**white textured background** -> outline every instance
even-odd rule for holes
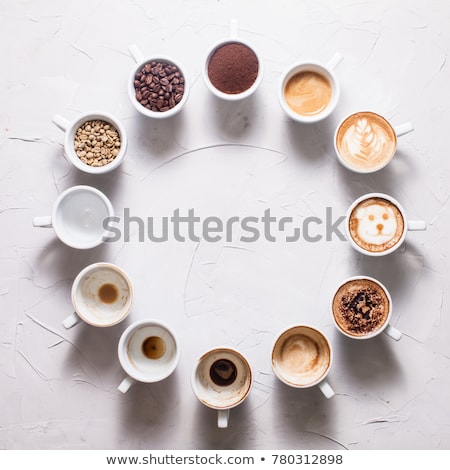
[[[0,268],[0,448],[141,449],[264,449],[287,448],[320,449],[450,449],[449,233],[450,204],[448,129],[450,121],[450,5],[447,0],[425,2],[420,0],[224,1],[5,1],[0,2]],[[408,234],[406,245],[398,253],[382,259],[368,259],[353,252],[346,242],[253,243],[227,242],[115,243],[82,253],[62,245],[50,230],[32,228],[31,217],[49,213],[58,193],[75,184],[92,184],[109,195],[119,216],[126,206],[141,217],[170,215],[175,208],[194,208],[200,216],[262,215],[265,209],[300,220],[309,215],[323,216],[326,205],[340,216],[355,197],[370,191],[387,192],[398,198],[411,218],[424,218],[429,224],[428,232]],[[50,122],[56,112],[70,119],[89,109],[109,110],[123,120],[130,140],[126,162],[112,174],[95,179],[77,171],[62,156],[63,133]],[[71,312],[70,289],[74,277],[84,266],[96,261],[111,261],[128,271],[136,288],[135,308],[125,323],[102,331],[82,324],[66,332],[60,322]],[[275,380],[268,357],[275,333],[293,322],[313,323],[327,332],[336,353],[329,380],[338,395],[327,401],[318,390],[292,390]],[[411,119],[416,131],[400,138],[397,159],[374,176],[359,176],[341,168],[334,155],[331,139],[337,122],[349,112],[368,108],[386,115],[396,125]],[[156,385],[136,385],[124,396],[115,389],[124,376],[116,355],[118,338],[128,323],[146,316],[166,320],[179,332],[183,358],[171,378]],[[287,121],[276,99],[278,77],[288,64],[303,57],[327,61],[337,49],[346,56],[338,69],[343,94],[334,115],[321,124],[306,127]],[[331,323],[329,300],[335,286],[344,276],[370,274],[387,285],[394,300],[393,324],[405,333],[398,344],[385,336],[361,343],[341,337]],[[126,81],[133,62],[126,48],[135,42],[145,54],[168,54],[182,61],[192,81],[191,95],[183,112],[167,122],[156,122],[138,115],[127,99]],[[237,347],[250,361],[256,377],[252,393],[245,403],[232,411],[229,430],[216,430],[215,413],[198,403],[189,386],[193,363],[204,350],[219,344]],[[210,95],[199,74],[209,46],[227,35],[229,18],[239,18],[240,34],[259,49],[266,69],[263,83],[254,97],[242,103],[223,104]]]

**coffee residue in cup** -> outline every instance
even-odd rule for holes
[[[119,295],[119,294],[118,290],[116,286],[110,283],[106,283],[101,286],[98,290],[98,295],[100,299],[103,303],[109,304],[114,303],[117,299]]]
[[[166,350],[166,345],[163,339],[157,336],[151,336],[146,338],[142,345],[142,351],[145,356],[150,359],[159,359],[165,354]]]
[[[236,380],[237,374],[237,369],[234,363],[227,359],[219,359],[213,363],[210,369],[210,377],[213,382],[217,385],[222,386],[228,386],[232,384]]]
[[[182,100],[185,90],[185,80],[183,74],[176,65],[163,61],[155,61],[147,62],[135,75],[134,80],[135,95],[136,99],[141,105],[150,110],[156,112],[165,112],[173,108]]]
[[[81,161],[87,165],[94,167],[100,167],[109,164],[118,156],[121,146],[121,142],[119,134],[116,128],[111,123],[101,120],[91,120],[83,123],[76,131],[74,139],[74,148],[77,155]]]
[[[382,327],[386,321],[388,317],[390,309],[390,302],[383,288],[376,283],[368,279],[350,281],[339,288],[333,300],[333,313],[337,323],[342,330],[351,335],[356,336],[363,336],[371,333]]]
[[[242,43],[236,42],[230,42],[219,47],[215,50],[210,59],[208,65],[208,75],[211,82],[215,88],[224,93],[229,94],[238,94],[243,92],[250,88],[257,79],[259,68],[258,58],[252,49]]]

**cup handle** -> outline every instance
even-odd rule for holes
[[[413,125],[411,122],[407,122],[400,125],[394,127],[394,131],[395,131],[397,137],[399,137],[403,135],[413,131],[414,129]]]
[[[230,20],[229,29],[229,34],[230,38],[237,38],[238,36],[239,24],[237,19],[232,19]]]
[[[140,63],[144,61],[145,57],[137,46],[138,45],[133,44],[131,45],[130,45],[128,49],[131,55],[136,63]]]
[[[342,53],[336,52],[328,62],[327,65],[330,69],[335,69],[340,63],[343,59],[344,57]]]
[[[74,312],[63,321],[62,324],[66,329],[69,329],[81,322],[81,318]]]
[[[408,230],[413,231],[422,231],[427,229],[427,225],[425,221],[421,220],[410,220],[407,222],[407,226]]]
[[[327,399],[329,399],[335,395],[335,393],[334,391],[328,383],[328,382],[324,380],[317,385]]]
[[[119,385],[118,388],[119,391],[123,393],[126,393],[135,382],[135,381],[136,380],[129,376],[126,376]]]
[[[228,426],[230,411],[229,409],[224,409],[226,410],[218,410],[218,418],[217,425],[218,423],[218,428],[227,428]]]
[[[57,114],[53,116],[52,122],[63,131],[65,132],[66,131],[69,129],[70,125],[69,121],[63,117]]]
[[[35,217],[32,219],[32,223],[34,227],[52,228],[52,220],[51,216],[38,216],[40,217]]]
[[[390,325],[388,325],[384,331],[388,336],[396,341],[400,340],[401,336],[402,338],[402,333],[397,329],[393,327]]]

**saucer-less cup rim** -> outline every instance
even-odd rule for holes
[[[300,323],[291,325],[285,328],[277,334],[273,341],[271,349],[271,363],[273,371],[279,380],[289,386],[294,388],[305,389],[318,386],[326,397],[329,398],[333,396],[334,392],[328,384],[326,380],[333,362],[333,350],[330,341],[323,331],[317,327],[309,324]],[[329,353],[329,363],[325,372],[317,379],[307,384],[298,384],[286,378],[283,374],[279,367],[277,367],[274,356],[277,345],[284,335],[291,331],[298,330],[304,330],[306,329],[313,330],[314,332],[322,337],[327,345]]]
[[[264,70],[263,64],[260,55],[254,45],[250,42],[235,35],[217,42],[210,48],[205,60],[202,71],[203,80],[208,89],[217,97],[226,101],[239,101],[252,95],[257,90],[261,83],[263,78]],[[252,50],[256,57],[258,62],[258,73],[256,78],[252,85],[247,89],[240,93],[234,93],[236,94],[222,92],[214,86],[209,77],[208,68],[210,59],[219,48],[228,44],[235,44],[233,43],[241,44]]]
[[[178,364],[180,357],[180,351],[179,344],[176,333],[170,325],[163,321],[155,319],[142,319],[136,321],[128,326],[121,335],[118,345],[118,356],[120,364],[127,375],[118,388],[121,392],[125,393],[135,381],[145,383],[153,383],[161,381],[170,376],[175,370]],[[160,375],[153,375],[151,376],[137,370],[132,364],[127,355],[127,347],[130,340],[136,331],[144,327],[151,327],[153,326],[165,330],[172,339],[174,344],[174,355],[170,364]]]
[[[370,174],[378,171],[384,168],[392,161],[395,156],[399,137],[414,130],[413,124],[410,122],[406,122],[402,124],[395,126],[384,116],[376,112],[368,110],[359,110],[346,115],[339,123],[335,129],[333,141],[335,152],[339,162],[347,169],[360,174]],[[339,151],[337,144],[337,139],[339,131],[344,122],[358,114],[369,114],[377,116],[379,119],[383,120],[392,131],[395,139],[394,150],[389,159],[387,159],[374,168],[365,169],[361,168],[356,168],[352,166],[343,159]]]
[[[115,264],[107,262],[98,262],[87,266],[79,272],[72,285],[71,294],[71,299],[75,312],[63,321],[63,325],[67,330],[81,321],[83,321],[91,326],[100,327],[109,327],[118,324],[128,317],[132,308],[134,296],[134,292],[133,285],[129,277],[125,272],[125,271]],[[129,294],[127,303],[121,316],[110,322],[106,323],[97,322],[91,317],[87,316],[78,299],[78,290],[84,277],[101,269],[110,270],[114,271],[120,275],[126,283]]]
[[[128,79],[127,89],[129,98],[132,104],[136,110],[145,116],[157,119],[165,119],[173,116],[182,110],[188,99],[190,88],[190,82],[185,67],[181,64],[179,60],[164,54],[156,54],[148,56],[144,56],[140,50],[134,43],[129,46],[129,51],[131,55],[136,63],[130,72]],[[174,107],[166,111],[153,111],[140,104],[136,98],[136,91],[134,85],[135,76],[142,68],[146,64],[153,61],[166,62],[177,67],[184,79],[184,90],[182,98]]]
[[[111,113],[96,110],[92,110],[83,113],[71,121],[58,114],[54,115],[52,121],[58,127],[64,132],[64,153],[71,163],[78,169],[86,173],[93,174],[105,174],[117,168],[123,161],[127,151],[128,141],[125,128],[119,119]],[[102,166],[96,167],[91,166],[83,162],[76,153],[74,145],[74,141],[76,132],[86,121],[101,120],[110,124],[115,127],[119,135],[121,145],[117,156],[109,163]]]
[[[397,250],[404,242],[408,231],[417,231],[426,229],[426,225],[425,221],[417,220],[412,220],[408,221],[404,208],[395,198],[387,194],[374,192],[365,194],[356,199],[348,208],[345,220],[345,230],[347,239],[352,247],[357,251],[363,254],[371,256],[385,256]],[[404,224],[404,229],[401,237],[395,245],[386,250],[378,252],[372,252],[363,248],[356,243],[351,235],[349,225],[351,214],[358,204],[370,198],[378,198],[387,200],[397,207],[402,216]]]
[[[299,60],[289,65],[281,75],[278,88],[278,97],[281,107],[289,117],[295,121],[303,123],[314,123],[322,120],[326,118],[333,112],[336,107],[340,97],[340,84],[334,71],[334,69],[342,59],[341,53],[336,53],[328,64],[317,60]],[[332,96],[330,101],[325,109],[319,113],[314,115],[302,115],[294,111],[286,102],[284,90],[289,80],[295,75],[305,71],[311,71],[316,72],[324,76],[328,79],[332,87]]]
[[[33,226],[38,227],[53,228],[58,238],[68,246],[77,249],[89,249],[97,247],[107,239],[108,232],[104,230],[101,237],[93,243],[85,244],[77,243],[66,238],[61,230],[59,225],[57,222],[58,218],[57,215],[61,204],[64,199],[74,192],[81,191],[86,191],[95,194],[102,200],[106,207],[108,212],[108,217],[112,217],[114,213],[112,204],[105,194],[96,188],[86,185],[76,185],[67,189],[61,193],[53,204],[51,216],[41,216],[33,218]]]
[[[402,334],[400,331],[390,325],[390,321],[392,316],[393,308],[392,298],[389,291],[383,283],[373,277],[365,275],[358,275],[349,277],[340,282],[333,294],[331,301],[332,318],[335,326],[340,333],[349,338],[357,340],[365,340],[373,338],[384,332],[393,339],[397,341],[401,338]],[[388,315],[384,323],[381,327],[370,333],[363,335],[352,335],[343,330],[338,324],[334,314],[333,307],[334,300],[340,288],[346,284],[356,280],[368,280],[375,283],[381,287],[387,296],[389,303],[389,310]]]

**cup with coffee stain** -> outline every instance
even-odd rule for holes
[[[212,46],[207,55],[202,72],[203,78],[207,87],[215,96],[226,101],[239,101],[252,95],[258,89],[263,77],[263,64],[258,53],[252,44],[238,36],[238,20],[232,19],[229,26],[229,37],[221,40]]]
[[[332,361],[332,349],[330,343],[325,335],[318,329],[309,325],[305,325],[301,324],[292,326],[281,332],[276,338],[273,344],[271,362],[274,373],[285,384],[295,388],[307,388],[318,386],[326,398],[331,398],[335,393],[327,381],[325,380],[331,367]]]
[[[406,122],[400,125],[393,126],[385,117],[371,111],[359,111],[348,116],[337,126],[334,138],[334,145],[336,154],[340,163],[346,168],[357,173],[361,173],[366,174],[375,172],[380,170],[390,163],[396,153],[397,143],[397,138],[414,130],[414,128],[411,122]]]
[[[78,274],[73,283],[71,294],[72,302],[75,311],[62,322],[63,326],[68,329],[83,321],[93,326],[100,327],[107,327],[115,325],[124,320],[130,313],[133,301],[133,287],[130,278],[121,268],[111,263],[99,262],[87,266]]]
[[[168,324],[154,319],[144,319],[135,322],[127,327],[121,336],[118,346],[118,355],[120,363],[127,375],[118,386],[119,391],[126,393],[135,382],[152,383],[162,381],[171,375],[176,368],[180,357],[180,352],[175,332]]]
[[[403,243],[408,231],[421,231],[426,230],[427,226],[426,222],[422,220],[407,220],[405,210],[397,200],[389,195],[381,193],[368,193],[355,200],[348,209],[345,222],[345,227],[347,238],[352,248],[361,253],[370,256],[383,256],[395,252]]]
[[[230,409],[235,407],[244,401],[249,394],[252,386],[253,379],[251,367],[245,357],[239,351],[226,347],[222,347],[212,349],[204,353],[198,360],[194,367],[191,382],[193,390],[200,402],[209,407],[218,411],[218,419],[217,424],[219,428],[227,428],[229,423]]]
[[[397,341],[401,339],[402,333],[390,324],[393,309],[391,296],[388,290],[380,281],[368,276],[354,276],[344,280],[339,286],[335,292],[332,299],[332,314],[335,326],[342,334],[350,338],[360,340],[370,339],[384,332],[391,338]]]
[[[307,61],[303,60],[290,65],[281,75],[280,82],[278,89],[278,96],[281,107],[289,117],[295,121],[303,123],[315,123],[324,119],[330,115],[334,110],[339,100],[340,94],[340,84],[334,71],[343,58],[343,54],[337,53],[326,63],[310,60]]]

